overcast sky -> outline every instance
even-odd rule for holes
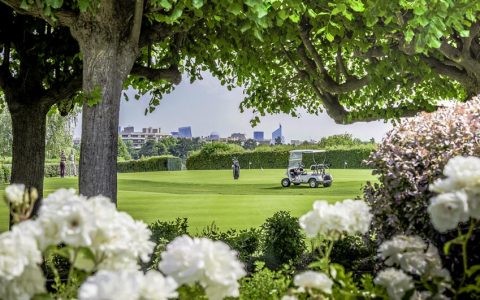
[[[351,125],[337,125],[325,114],[317,116],[302,112],[300,118],[294,118],[284,114],[266,116],[261,119],[261,123],[253,129],[249,122],[253,115],[251,111],[241,113],[238,107],[243,98],[242,89],[237,89],[229,91],[216,79],[206,74],[203,80],[190,84],[188,78],[184,78],[181,84],[169,95],[165,95],[160,104],[152,114],[143,115],[149,101],[148,97],[143,97],[138,101],[134,99],[132,91],[127,92],[131,95],[128,102],[122,98],[120,113],[120,127],[133,126],[139,131],[144,127],[160,127],[165,134],[173,131],[177,131],[178,127],[191,126],[193,136],[207,136],[214,132],[219,133],[221,137],[226,137],[235,132],[245,133],[248,139],[253,136],[253,131],[264,131],[266,139],[270,139],[272,132],[282,123],[283,133],[287,142],[293,139],[300,140],[318,140],[322,137],[335,134],[348,133],[363,140],[374,138],[379,141],[392,126],[383,122],[356,123]],[[80,137],[81,128],[80,121],[75,131],[75,136]]]

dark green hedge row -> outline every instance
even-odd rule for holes
[[[236,157],[239,161],[242,168],[245,169],[249,167],[257,169],[260,168],[288,168],[289,151],[267,151],[263,152],[257,151],[252,152],[234,153],[220,153],[209,155],[203,155],[200,153],[191,155],[187,160],[186,165],[188,170],[211,169],[230,169],[232,165],[232,158]],[[363,148],[361,149],[341,149],[329,150],[325,153],[319,153],[315,154],[315,159],[317,163],[329,163],[331,168],[367,168],[362,162],[369,157],[372,150]],[[304,165],[308,167],[313,164],[312,154],[304,154],[303,160]]]
[[[181,170],[182,166],[182,162],[180,158],[174,157],[161,156],[159,157],[153,157],[145,159],[120,162],[117,163],[117,171],[120,173],[138,172],[159,171],[170,171]]]
[[[60,177],[60,163],[47,163],[45,164],[44,173],[44,177]],[[70,170],[70,166],[68,162],[67,161],[65,171],[65,175],[68,176],[71,174]],[[77,163],[76,168],[77,168],[76,173],[78,176],[78,165]]]

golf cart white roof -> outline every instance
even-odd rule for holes
[[[314,150],[308,149],[304,149],[302,150],[292,150],[288,152],[293,153],[322,153],[327,151],[325,150]]]

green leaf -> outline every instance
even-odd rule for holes
[[[333,14],[331,15],[336,15],[346,10],[346,5],[343,3],[338,4],[334,9],[333,9],[331,13]]]
[[[90,2],[89,0],[78,0],[78,6],[81,12],[84,12],[89,8]]]
[[[289,18],[292,22],[297,23],[300,21],[300,16],[297,14],[293,14],[289,16]]]
[[[470,33],[470,31],[468,30],[463,30],[459,31],[460,36],[463,37],[469,37]]]
[[[197,9],[200,9],[203,5],[204,4],[203,0],[192,0],[193,7]]]
[[[351,9],[357,12],[363,12],[365,9],[363,2],[359,0],[350,0],[349,4]]]
[[[468,269],[467,269],[466,273],[468,276],[469,277],[473,276],[476,273],[480,271],[480,265],[475,265],[473,266]]]
[[[24,10],[28,10],[29,8],[29,6],[26,0],[22,0],[21,5],[20,3],[20,8]]]
[[[326,35],[326,37],[329,42],[333,42],[334,38],[335,38],[334,35],[333,35],[329,32],[327,32]]]
[[[169,0],[161,0],[159,4],[160,4],[160,6],[164,8],[167,12],[168,11],[172,8],[172,5]]]
[[[411,42],[414,36],[414,32],[410,29],[408,29],[405,33],[405,40],[407,43]]]
[[[437,39],[430,39],[428,43],[428,45],[429,47],[437,49],[440,48],[441,44],[441,42]]]
[[[79,249],[74,263],[73,264],[75,268],[88,272],[90,272],[94,271],[95,265],[95,261],[96,259],[94,254],[90,249],[86,247],[83,247]]]
[[[181,17],[183,13],[183,9],[176,7],[178,8],[175,8],[170,18],[173,21],[175,21]]]
[[[50,0],[49,3],[50,6],[55,9],[61,8],[63,4],[63,0]]]

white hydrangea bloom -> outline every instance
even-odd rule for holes
[[[94,275],[88,278],[80,287],[78,291],[78,296],[79,300],[135,300],[140,298],[140,292],[142,284],[142,273],[138,271],[109,271],[101,270]]]
[[[476,188],[466,189],[466,191],[468,198],[468,210],[470,217],[480,220],[480,186]]]
[[[178,297],[178,293],[176,291],[178,285],[174,279],[170,277],[164,277],[161,273],[154,271],[148,271],[143,280],[142,287],[140,292],[140,296],[141,300],[164,300]]]
[[[288,295],[284,295],[281,299],[282,300],[297,300],[299,299],[295,296]]]
[[[430,186],[430,190],[441,193],[454,191],[466,188],[475,187],[480,187],[480,158],[471,156],[468,157],[458,156],[450,159],[447,163],[444,169],[444,174],[448,178],[438,180]]]
[[[225,243],[218,241],[213,241],[203,238],[191,238],[185,235],[177,238],[167,245],[166,251],[161,254],[162,259],[159,265],[159,269],[165,274],[174,278],[180,284],[191,284],[198,282],[204,289],[209,299],[222,299],[228,296],[237,297],[239,294],[238,288],[239,288],[238,280],[245,275],[242,264],[238,260],[236,256],[236,252],[231,250]]]
[[[307,288],[312,288],[317,289],[327,294],[331,294],[332,292],[333,281],[324,273],[311,271],[307,271],[302,273],[295,276],[294,279],[294,284],[299,287],[300,287],[299,291],[303,291]]]
[[[433,226],[440,232],[445,232],[449,230],[457,228],[458,223],[467,221],[469,218],[468,211],[467,194],[463,191],[456,191],[458,192],[444,193],[432,198],[428,210]]]
[[[375,284],[385,287],[387,291],[390,298],[396,300],[401,300],[405,294],[405,293],[414,288],[413,279],[402,271],[394,268],[388,268],[378,273],[377,277],[374,280]]]
[[[25,190],[25,185],[23,184],[11,184],[5,188],[5,195],[7,202],[7,204],[10,203],[14,206],[17,206],[22,204],[23,202],[23,198]]]
[[[31,225],[33,221],[26,221],[12,227],[12,230],[5,232],[0,235],[0,278],[11,280],[21,275],[27,266],[35,266],[42,262],[42,256],[35,238],[30,230]]]
[[[423,252],[427,247],[427,245],[420,237],[414,236],[396,235],[393,239],[383,242],[378,249],[378,253],[381,258],[385,260],[385,264],[389,266],[396,265],[400,265],[405,253],[414,253]]]
[[[46,292],[45,285],[45,279],[42,271],[38,266],[34,265],[28,265],[23,271],[21,275],[10,280],[5,278],[0,277],[0,299],[7,300],[30,300],[34,295]]]
[[[319,234],[330,239],[335,240],[339,238],[343,234],[353,235],[359,233],[363,234],[367,232],[371,222],[372,216],[370,209],[364,201],[347,199],[341,202],[337,202],[334,204],[330,204],[326,201],[316,201],[313,205],[313,210],[300,217],[299,222],[302,229],[304,229],[308,237],[315,237]]]

